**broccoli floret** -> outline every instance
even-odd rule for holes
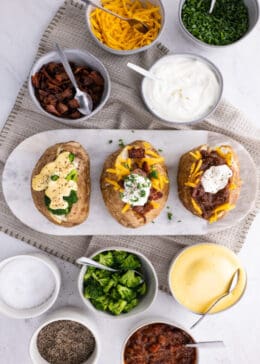
[[[85,298],[89,298],[96,299],[99,297],[104,295],[102,287],[96,282],[94,280],[90,279],[85,283],[84,296]]]
[[[115,263],[118,265],[116,266],[120,266],[121,264],[126,258],[128,254],[127,252],[123,251],[115,251],[113,252]]]
[[[134,299],[126,305],[123,311],[125,313],[126,313],[132,310],[133,308],[137,306],[139,302],[138,299]]]
[[[141,263],[138,258],[134,255],[133,254],[129,254],[120,265],[121,269],[129,270],[133,269],[137,269],[141,267]]]
[[[108,286],[111,279],[110,277],[98,278],[98,277],[94,272],[92,276],[102,287],[104,287]]]
[[[140,296],[142,296],[146,294],[147,290],[147,286],[145,282],[141,285],[139,286],[141,287],[138,287],[137,291]]]
[[[84,281],[87,281],[91,276],[92,278],[92,274],[95,272],[96,268],[92,267],[88,267],[85,273],[84,277]]]
[[[109,299],[105,296],[101,296],[96,299],[92,299],[90,300],[93,305],[99,310],[106,311],[108,307],[109,301]]]
[[[120,315],[123,311],[127,304],[127,301],[123,300],[120,300],[116,302],[110,301],[110,302],[108,306],[108,308],[112,314],[116,315]]]
[[[119,284],[116,288],[122,299],[126,300],[128,302],[132,301],[135,297],[136,299],[136,292],[131,289],[127,287],[123,286]]]
[[[115,288],[113,288],[110,292],[111,298],[116,301],[120,300],[121,298],[120,294],[119,294],[117,289]]]
[[[102,253],[101,253],[94,257],[94,260],[106,266],[110,266],[109,267],[113,266],[114,262],[113,253],[110,251]]]
[[[113,279],[110,279],[106,286],[104,286],[104,292],[107,293],[109,292],[111,288],[116,286],[116,285]]]
[[[132,270],[128,270],[120,279],[120,283],[129,288],[133,288],[138,286],[141,284],[142,280],[143,279]]]

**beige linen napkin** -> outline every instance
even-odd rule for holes
[[[58,42],[62,47],[86,49],[102,60],[109,72],[112,82],[112,91],[110,99],[102,111],[90,119],[87,124],[87,128],[110,128],[149,129],[162,129],[160,122],[146,110],[140,96],[140,77],[126,68],[126,63],[130,61],[149,68],[158,58],[167,53],[167,49],[161,43],[146,52],[126,57],[113,56],[99,48],[86,31],[84,7],[81,3],[69,0],[61,7],[43,35],[41,40],[36,58],[53,49],[54,42]],[[245,219],[237,225],[223,232],[202,236],[129,237],[110,237],[98,236],[93,238],[84,236],[59,237],[39,233],[27,227],[15,218],[4,201],[2,189],[0,189],[0,230],[63,259],[74,262],[75,258],[85,253],[90,254],[98,248],[114,245],[128,246],[144,252],[152,261],[158,271],[161,288],[166,288],[166,276],[169,263],[172,258],[183,246],[203,241],[210,241],[223,244],[238,252],[245,240],[247,233],[260,204],[259,190],[255,207]],[[28,95],[26,82],[20,91],[13,109],[0,135],[0,174],[2,174],[4,164],[10,153],[21,141],[34,134],[45,130],[67,128],[63,124],[53,121],[38,111]],[[231,137],[242,143],[251,154],[256,164],[259,178],[260,168],[260,142],[258,132],[243,115],[240,111],[223,100],[213,115],[207,120],[192,127],[196,129],[204,129],[222,133]],[[79,126],[75,121],[75,127]]]

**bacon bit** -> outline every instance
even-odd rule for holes
[[[146,177],[147,177],[147,173],[140,168],[135,168],[137,169],[134,169],[131,173],[140,175]]]
[[[163,194],[162,192],[158,191],[152,187],[150,190],[150,194],[148,200],[152,201],[153,200],[157,200],[161,198],[162,198]]]
[[[150,172],[150,168],[147,162],[145,162],[147,161],[143,162],[142,166],[142,170],[146,172],[148,174]]]
[[[145,149],[143,148],[133,148],[128,151],[129,157],[130,158],[135,159],[144,158],[145,156]]]
[[[80,118],[82,115],[78,110],[79,104],[74,98],[75,94],[75,90],[68,77],[61,63],[50,62],[50,63],[43,65],[37,73],[32,76],[31,81],[34,87],[36,96],[44,110],[50,113],[60,117],[74,119]],[[93,103],[93,109],[97,107],[101,100],[104,89],[104,80],[101,74],[97,71],[93,70],[86,66],[78,66],[71,62],[71,66],[77,82],[81,90],[86,92],[91,96]]]

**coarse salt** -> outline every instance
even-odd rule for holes
[[[0,299],[10,307],[17,309],[30,309],[39,306],[48,300],[52,295],[55,288],[55,279],[51,270],[42,262],[32,257],[20,257],[9,262],[0,270]]]

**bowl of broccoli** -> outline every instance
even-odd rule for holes
[[[100,250],[90,257],[100,263],[109,267],[120,270],[117,272],[112,272],[92,267],[83,266],[80,272],[78,280],[78,287],[80,295],[84,303],[92,310],[97,311],[107,317],[128,317],[146,310],[152,303],[157,295],[158,287],[158,279],[154,268],[150,261],[142,254],[122,247],[112,247],[112,248]],[[135,272],[141,272],[142,276]]]

